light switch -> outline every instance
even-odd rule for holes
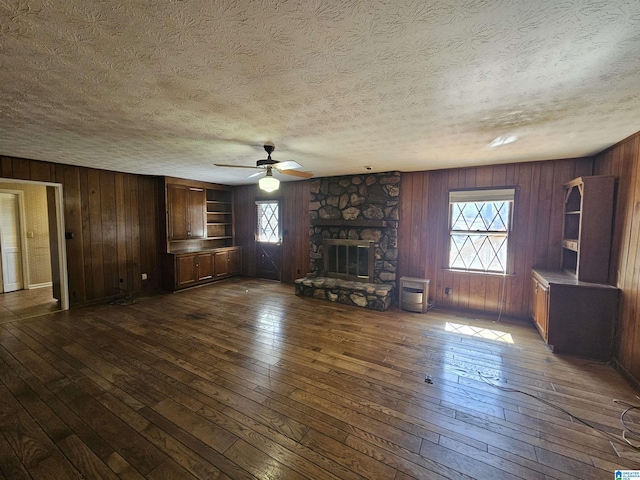
[[[27,238],[34,238],[34,232],[32,231],[27,231],[26,234]]]

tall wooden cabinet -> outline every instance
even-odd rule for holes
[[[563,212],[564,216],[561,251],[561,270],[553,271],[534,269],[532,273],[532,287],[531,316],[542,337],[554,352],[570,354],[605,361],[611,359],[613,354],[614,328],[619,290],[606,283],[608,278],[615,177],[609,176],[579,177],[565,185]]]
[[[164,192],[160,203],[165,206],[166,248],[162,254],[163,288],[170,290],[185,288],[240,274],[241,248],[234,245],[234,234],[232,192],[231,187],[187,180],[166,177],[162,179]]]

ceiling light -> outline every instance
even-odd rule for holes
[[[496,138],[490,143],[486,146],[489,148],[493,148],[505,145],[513,142],[517,140],[519,136],[515,135],[503,135],[505,136],[500,136]]]
[[[259,188],[267,192],[273,192],[279,188],[280,181],[272,175],[272,167],[268,165],[267,170],[265,177],[264,177],[259,180]]]

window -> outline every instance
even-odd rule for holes
[[[257,242],[276,243],[280,242],[279,201],[256,201],[257,213]]]
[[[476,190],[470,191],[450,191],[449,196],[449,215],[450,221],[449,234],[449,268],[453,269],[471,271],[491,273],[508,273],[508,255],[509,237],[515,190],[507,189]]]

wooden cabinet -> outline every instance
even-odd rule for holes
[[[609,361],[613,356],[614,326],[619,290],[613,286],[579,281],[571,273],[554,271],[532,270],[532,277],[534,292],[532,306],[532,315],[538,330],[553,352],[574,355],[602,361]]]
[[[167,189],[168,221],[168,241],[177,240],[200,239],[205,237],[205,190],[201,188],[175,184],[168,184]]]
[[[241,268],[241,251],[240,247],[229,247],[231,248],[220,249],[216,249],[214,256],[215,268],[215,274],[216,278],[221,278],[240,274]]]
[[[212,252],[207,252],[196,255],[197,278],[199,282],[206,281],[213,279],[215,275],[214,264],[214,258]]]
[[[234,246],[232,188],[228,186],[169,177],[164,177],[160,180],[163,184],[161,202],[167,214],[160,219],[161,229],[166,229],[166,247],[161,254],[162,270],[162,288],[172,291],[197,285],[241,274],[241,248]]]
[[[163,283],[166,290],[176,290],[206,283],[219,279],[240,274],[240,268],[234,264],[233,258],[240,259],[241,247],[232,247],[227,249],[183,253],[167,255],[167,264],[163,269],[166,273],[167,277]]]
[[[175,288],[182,288],[197,284],[197,275],[195,261],[195,255],[179,255],[175,257]]]
[[[579,281],[599,283],[606,283],[608,279],[609,263],[614,194],[615,176],[590,176],[575,179],[565,185],[564,214],[562,244],[562,270],[576,277]]]
[[[175,288],[183,288],[208,281],[214,278],[214,269],[213,254],[210,252],[203,252],[195,254],[184,254],[175,256]]]
[[[548,284],[546,284],[541,281],[534,275],[532,279],[533,286],[532,307],[532,311],[531,313],[537,328],[545,341],[548,339],[548,313],[549,291]]]

